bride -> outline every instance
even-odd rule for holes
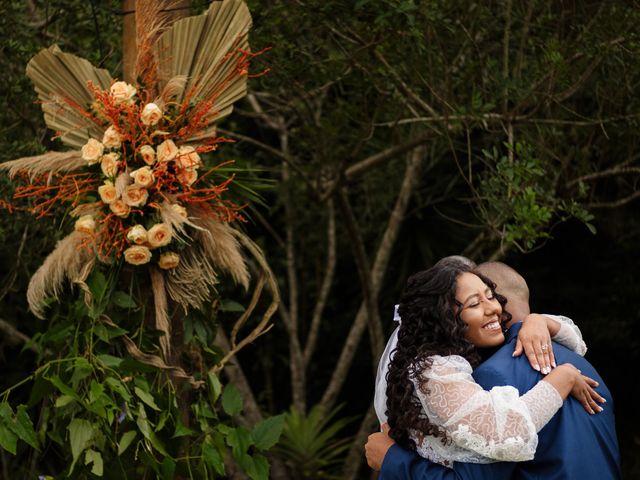
[[[495,284],[481,274],[460,263],[442,263],[409,278],[399,306],[402,323],[398,331],[397,347],[390,362],[387,377],[387,412],[392,438],[399,444],[430,460],[448,466],[454,461],[481,463],[500,461],[525,461],[533,458],[537,444],[537,434],[561,406],[569,394],[579,399],[591,414],[602,409],[595,403],[604,401],[593,389],[598,383],[584,376],[570,364],[559,365],[525,394],[520,395],[514,387],[504,386],[485,391],[471,378],[472,368],[504,342],[503,325],[512,318],[504,308],[507,300],[495,292]],[[565,329],[564,344],[574,347],[581,343],[570,333],[573,329]]]

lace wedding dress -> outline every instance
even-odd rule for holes
[[[524,461],[533,459],[538,441],[537,434],[562,405],[563,400],[555,388],[547,382],[541,381],[533,388],[521,396],[516,388],[509,386],[495,387],[487,391],[477,384],[472,377],[472,368],[468,361],[458,355],[444,356],[431,356],[433,364],[413,380],[417,396],[429,421],[442,427],[447,433],[447,441],[415,431],[410,432],[417,446],[417,453],[423,457],[446,466],[451,466],[452,462],[487,463],[498,461]],[[580,330],[571,320],[565,317],[549,316],[561,323],[560,331],[552,338],[581,355],[585,355],[586,349]]]

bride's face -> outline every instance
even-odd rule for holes
[[[500,322],[502,311],[502,307],[489,287],[476,275],[468,272],[464,272],[458,276],[456,284],[456,301],[463,306],[456,307],[461,309],[460,318],[468,325],[467,338],[471,343],[480,348],[496,347],[505,341]]]

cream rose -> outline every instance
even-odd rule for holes
[[[186,169],[181,169],[177,176],[178,179],[183,185],[190,186],[197,180],[198,176],[196,169]]]
[[[116,201],[118,197],[116,189],[112,182],[107,182],[98,188],[98,192],[100,197],[103,202],[107,204],[111,204]]]
[[[162,269],[173,269],[178,265],[180,261],[180,257],[177,253],[173,252],[166,252],[161,254],[158,262],[158,266]]]
[[[115,153],[108,153],[110,154],[103,155],[101,159],[101,168],[104,175],[111,178],[115,177],[118,173],[118,168],[120,163],[118,160],[118,155]]]
[[[117,216],[124,218],[128,216],[130,212],[130,207],[124,201],[120,200],[116,200],[110,204],[110,208],[113,213]]]
[[[161,247],[169,244],[172,238],[172,230],[170,225],[164,223],[160,223],[155,225],[148,230],[148,244],[153,248]]]
[[[75,223],[74,230],[80,232],[88,234],[94,233],[96,224],[94,219],[92,215],[84,215],[79,218]]]
[[[143,124],[148,126],[151,125],[155,125],[162,119],[163,113],[159,107],[154,103],[148,103],[143,109],[140,118]]]
[[[154,182],[155,178],[152,171],[149,166],[145,166],[131,172],[130,176],[134,179],[135,185],[142,187],[147,187],[151,186]]]
[[[114,126],[108,127],[103,136],[102,142],[105,147],[110,148],[119,148],[122,142],[122,138]]]
[[[143,206],[146,202],[148,198],[148,193],[146,189],[136,185],[128,185],[122,194],[122,198],[124,202],[128,205],[132,207],[138,207]]]
[[[136,245],[128,248],[124,251],[124,257],[126,262],[133,265],[140,265],[148,263],[150,260],[152,255],[150,250],[145,246]]]
[[[127,238],[129,242],[139,245],[141,245],[147,242],[148,238],[147,230],[143,226],[138,224],[129,229],[127,233]]]
[[[184,168],[197,168],[201,163],[200,157],[193,146],[184,146],[179,148],[179,155],[178,157],[180,165]]]
[[[114,99],[116,104],[126,103],[124,102],[130,103],[131,100],[136,93],[136,88],[129,84],[123,81],[118,81],[113,84],[110,88],[110,94]]]
[[[156,153],[152,146],[148,145],[145,145],[140,148],[139,153],[140,155],[143,159],[145,163],[149,165],[153,165],[155,163],[156,157]]]
[[[104,151],[104,147],[102,143],[92,138],[83,146],[81,150],[82,158],[90,165],[97,163],[102,155]]]
[[[188,215],[188,213],[185,207],[181,205],[176,203],[177,204],[171,204],[169,208],[174,213],[178,215],[184,219],[187,219]]]
[[[174,159],[178,155],[179,151],[178,148],[172,140],[166,140],[157,147],[157,158],[159,162],[167,162]]]

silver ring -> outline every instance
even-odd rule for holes
[[[548,348],[548,345],[547,344],[543,344],[541,348],[544,353]]]

